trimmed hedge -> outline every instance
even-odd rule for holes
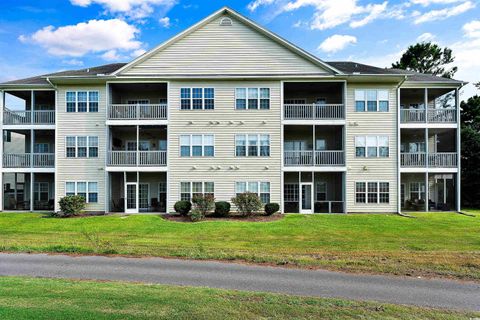
[[[273,215],[275,213],[279,211],[280,207],[278,203],[269,203],[265,205],[264,209],[267,216]]]
[[[224,201],[220,201],[215,203],[215,213],[214,211],[215,216],[220,217],[226,217],[229,215],[231,206],[229,202]]]
[[[69,195],[71,196],[66,196],[60,199],[59,204],[61,211],[61,212],[54,214],[57,216],[65,216],[65,217],[78,215],[82,213],[82,212],[85,208],[86,204],[86,201],[84,197],[77,195]]]
[[[182,200],[181,201],[177,201],[174,206],[175,211],[180,214],[186,216],[190,211],[192,207],[192,205],[190,201]]]

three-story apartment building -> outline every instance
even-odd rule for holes
[[[403,70],[384,69],[352,62],[324,62],[228,8],[223,8],[205,19],[131,62],[50,74],[1,84],[1,127],[3,134],[0,149],[3,158],[0,165],[3,196],[0,200],[1,210],[59,210],[57,201],[65,195],[78,194],[85,197],[88,211],[123,212],[171,212],[177,200],[190,200],[196,193],[213,194],[217,200],[229,200],[236,194],[248,191],[257,193],[263,202],[278,202],[284,212],[318,213],[322,212],[398,212],[404,210],[460,210],[459,92],[462,82]]]

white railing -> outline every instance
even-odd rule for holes
[[[426,153],[401,153],[401,166],[406,167],[425,167],[426,165]]]
[[[428,154],[429,167],[437,167],[446,168],[457,167],[457,153],[445,152],[441,152],[439,153],[432,153]]]
[[[6,168],[31,168],[29,167],[38,168],[53,168],[55,164],[55,157],[54,153],[34,153],[33,156],[29,153],[23,153],[19,154],[3,154],[3,166]],[[33,157],[33,162],[31,161]]]
[[[51,167],[53,168],[55,164],[55,157],[54,153],[34,153],[33,156],[33,167],[38,168],[47,168]]]
[[[410,123],[425,122],[426,118],[425,117],[426,112],[422,109],[401,109],[400,112],[401,123]]]
[[[55,124],[55,110],[49,110],[27,111],[15,111],[4,109],[4,116],[3,123],[6,125],[15,125],[38,124],[44,124],[48,125],[51,124]]]
[[[456,121],[456,109],[454,108],[445,108],[443,109],[429,109],[428,112],[428,121],[434,123],[455,123]]]
[[[287,166],[313,166],[313,151],[285,151],[284,154],[284,165]]]
[[[109,119],[112,120],[167,120],[167,104],[111,104],[109,108]]]
[[[324,150],[322,151],[315,151],[315,165],[318,166],[339,166],[344,165],[344,151],[340,150],[333,150],[335,151],[328,150]]]
[[[344,104],[284,104],[284,119],[289,120],[312,120],[327,119],[331,120],[340,119],[344,119]]]
[[[331,201],[325,200],[327,201],[315,201],[315,205],[314,212],[317,213],[342,213],[344,212],[344,208],[343,201]]]
[[[135,151],[108,151],[108,165],[111,166],[166,166],[166,151],[139,151],[138,153]]]

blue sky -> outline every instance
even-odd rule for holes
[[[308,0],[195,1],[167,0],[3,0],[0,19],[0,80],[7,80],[56,71],[80,68],[114,62],[126,62],[164,41],[225,5],[229,6],[290,41],[325,60],[351,60],[386,67],[398,59],[407,46],[422,40],[430,40],[453,49],[459,71],[455,77],[469,82],[480,81],[480,5],[477,0],[410,0],[406,1]],[[464,97],[477,93],[472,85],[465,89]]]

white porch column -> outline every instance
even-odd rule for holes
[[[457,211],[461,211],[461,115],[460,111],[459,92],[458,87],[455,91],[455,100],[456,98],[455,106],[456,104],[457,122],[457,138],[457,166],[458,170],[456,178],[456,189],[457,193],[456,208]]]
[[[30,211],[33,212],[34,210],[34,203],[33,205],[34,199],[34,173],[32,172],[30,172]]]
[[[400,103],[401,105],[400,99],[401,89],[397,87],[397,124],[396,128],[397,136],[396,153],[397,157],[397,213],[401,213],[401,209],[403,204],[401,202],[401,174],[400,170],[401,166],[401,140],[400,117],[401,117],[400,110]]]
[[[140,156],[139,155],[139,125],[137,125],[136,128],[136,166],[138,167],[140,163],[139,160]],[[137,181],[138,183],[138,180]]]
[[[424,90],[424,96],[425,112],[425,123],[428,123],[428,90],[426,87]]]
[[[425,136],[425,143],[426,157],[426,161],[425,168],[426,166],[425,181],[425,204],[426,210],[428,213],[429,209],[429,185],[428,180],[429,176],[428,171],[429,173],[429,154],[430,156],[429,147],[429,143],[428,128],[425,128],[424,132]]]
[[[315,166],[316,162],[316,140],[315,133],[316,127],[314,124],[312,127],[313,144],[313,151],[312,158],[313,164],[311,165]]]

